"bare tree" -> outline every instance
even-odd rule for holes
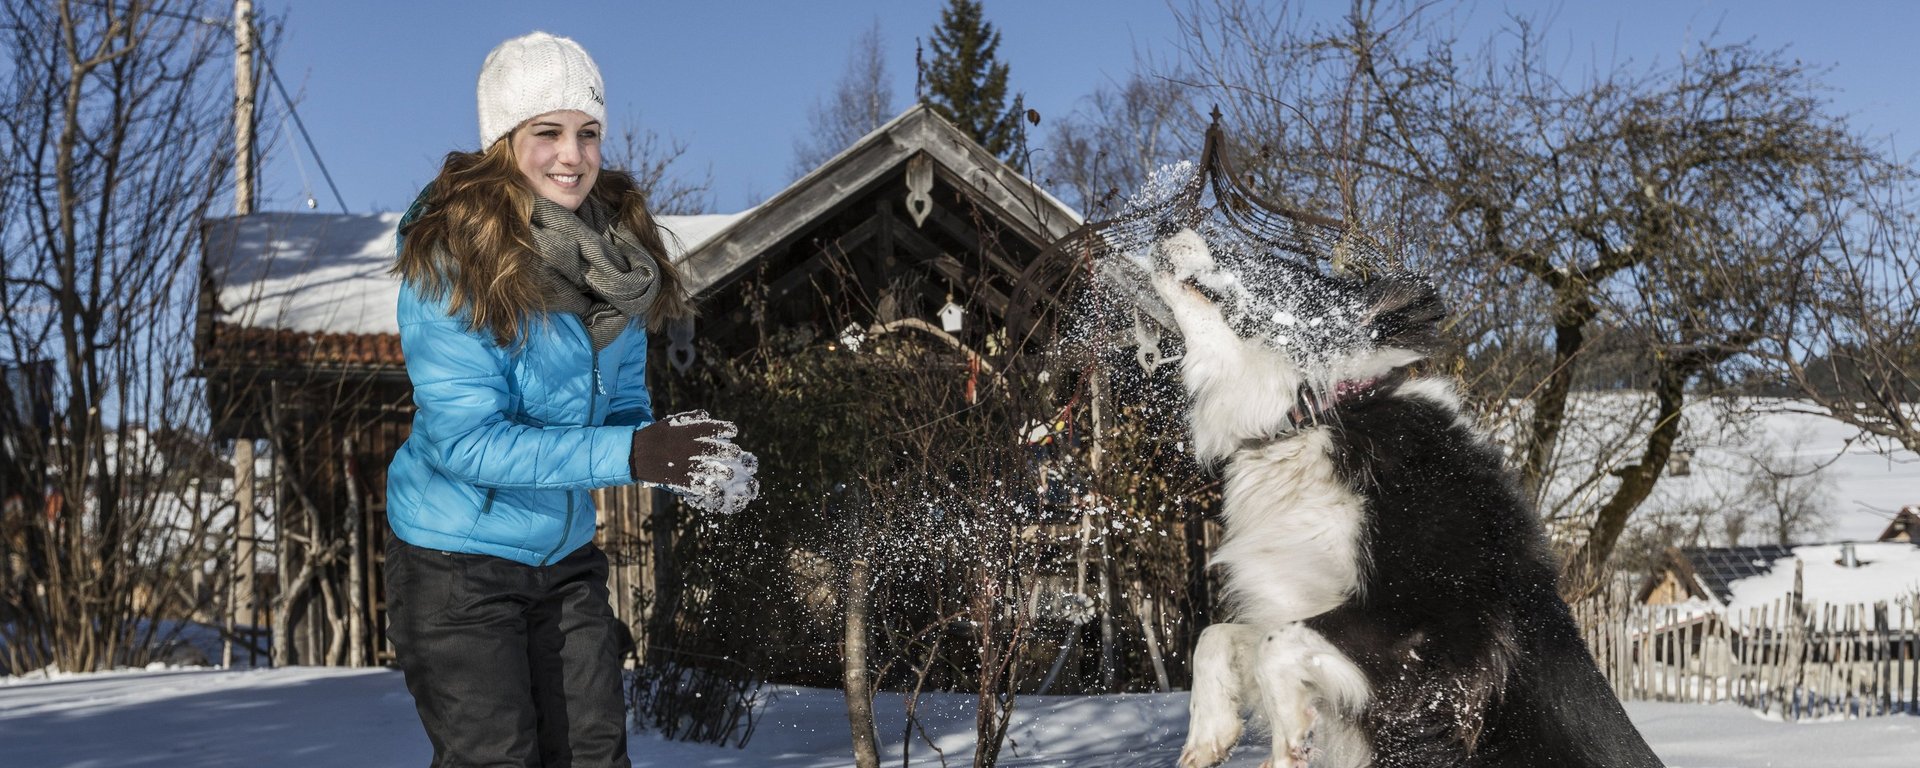
[[[884,39],[878,18],[851,43],[847,64],[829,99],[816,102],[808,111],[809,134],[795,142],[795,156],[792,172],[797,176],[811,171],[893,117],[897,112],[884,52]]]
[[[688,176],[674,168],[687,152],[688,146],[683,140],[664,138],[652,128],[641,128],[642,123],[636,116],[619,122],[618,138],[606,147],[605,165],[631,173],[640,189],[646,192],[651,211],[657,215],[686,215],[710,213],[713,209],[711,169],[698,177]]]
[[[1850,211],[1846,228],[1816,255],[1818,267],[1803,284],[1804,310],[1760,347],[1763,360],[1821,413],[1853,425],[1866,434],[1920,453],[1920,223],[1911,194],[1914,177],[1910,169],[1900,169]]]
[[[1824,473],[1825,464],[1807,455],[1813,436],[1804,430],[1777,442],[1769,440],[1751,446],[1745,451],[1751,470],[1743,490],[1742,505],[1752,510],[1761,523],[1761,528],[1776,544],[1785,545],[1819,538],[1826,530],[1832,518],[1831,500],[1832,480]]]
[[[198,19],[222,16],[195,2],[63,2],[6,2],[0,12],[9,73],[0,95],[0,137],[5,189],[0,238],[6,261],[0,289],[0,343],[10,366],[43,370],[44,414],[31,419],[5,418],[10,454],[19,471],[10,492],[28,515],[24,536],[31,551],[25,588],[10,582],[0,600],[17,618],[0,626],[0,640],[13,670],[49,665],[76,671],[144,661],[161,618],[182,618],[203,607],[205,585],[196,575],[209,555],[200,480],[180,446],[155,436],[189,434],[206,419],[189,378],[198,226],[225,175],[228,101],[217,55],[227,33]]]
[[[1135,65],[1140,69],[1123,84],[1100,88],[1084,100],[1074,112],[1055,122],[1040,162],[1044,181],[1052,188],[1070,191],[1072,203],[1090,220],[1113,214],[1162,166],[1197,155],[1196,139],[1203,134],[1198,111],[1188,98],[1190,89],[1182,77],[1147,74],[1156,67],[1145,59]]]

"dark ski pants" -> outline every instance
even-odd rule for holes
[[[508,766],[516,768],[629,768],[620,662],[624,632],[609,606],[607,557],[591,543],[547,567],[534,567],[495,557],[424,549],[389,537],[385,568],[390,637],[407,685],[434,749],[433,768]]]

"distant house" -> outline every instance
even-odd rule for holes
[[[1913,505],[1902,508],[1877,539],[1882,542],[1903,542],[1920,544],[1920,505]]]
[[[1637,597],[1639,603],[1659,605],[1701,600],[1724,606],[1731,599],[1733,582],[1768,572],[1779,559],[1792,556],[1792,546],[1769,545],[1752,547],[1670,548],[1662,559],[1659,567],[1644,580]]]
[[[1738,609],[1767,603],[1798,592],[1804,600],[1827,603],[1868,603],[1905,596],[1920,590],[1920,547],[1904,541],[1848,542],[1803,545],[1669,549],[1658,567],[1644,579],[1636,597],[1641,604],[1666,605],[1699,601],[1717,608]]]

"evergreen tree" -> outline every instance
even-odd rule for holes
[[[931,37],[932,60],[923,66],[924,86],[920,99],[966,132],[994,155],[1007,159],[1018,147],[1021,99],[1015,95],[1011,109],[1007,102],[1008,65],[995,60],[1000,37],[999,32],[983,16],[982,4],[976,0],[949,0]]]

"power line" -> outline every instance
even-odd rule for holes
[[[255,47],[273,85],[281,97],[309,153],[315,158],[316,164],[328,185],[343,213],[350,213],[324,161],[298,113],[297,108],[277,75],[266,45]],[[220,28],[232,35],[234,31],[231,20],[217,17],[196,16],[166,9],[142,8],[141,12]],[[97,0],[74,0],[82,4],[105,10],[113,10],[112,6]]]
[[[277,71],[264,45],[258,48],[264,68],[287,108],[297,130],[311,155],[315,158],[316,164],[340,208],[343,213],[350,213],[324,161],[306,128],[295,106],[277,75]]]

